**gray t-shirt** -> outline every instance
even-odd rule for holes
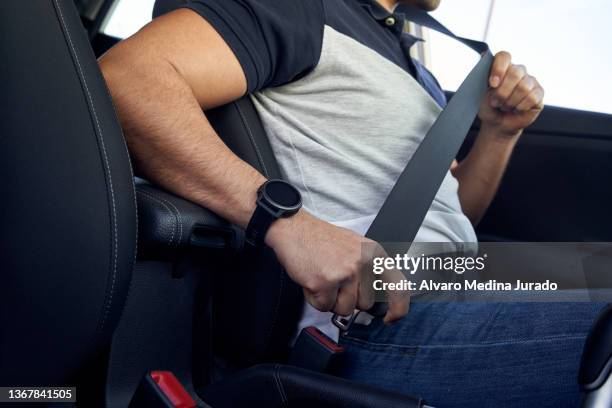
[[[322,219],[364,234],[402,171],[445,104],[445,97],[436,80],[424,67],[409,57],[409,49],[418,40],[403,32],[403,16],[389,13],[374,0],[195,0],[184,5],[199,13],[211,23],[235,53],[247,77],[248,89],[268,135],[283,176],[301,191],[305,208]],[[462,212],[458,196],[458,183],[449,171],[415,239],[422,242],[475,242],[476,238],[472,225]],[[315,324],[334,338],[337,332],[330,323],[330,315],[319,313],[307,305],[300,327]]]
[[[439,113],[441,109],[414,78],[373,51],[330,27],[326,27],[322,54],[318,65],[309,75],[295,82],[255,93],[252,99],[263,122],[283,176],[301,190],[305,208],[322,219],[362,234],[366,232],[395,182]],[[462,211],[457,193],[458,183],[449,171],[416,237],[417,242],[475,242],[476,238],[472,225]],[[306,303],[299,329],[315,325],[333,338],[338,338],[338,330],[330,323],[332,314],[319,312]]]

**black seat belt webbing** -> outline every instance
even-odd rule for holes
[[[408,243],[413,241],[430,207],[478,112],[482,100],[488,88],[488,78],[493,57],[487,44],[457,36],[424,11],[408,6],[401,5],[396,9],[396,13],[403,13],[408,20],[456,39],[483,56],[467,77],[432,126],[398,179],[366,234],[367,237],[381,243],[404,242]]]
[[[383,245],[397,243],[412,244],[431,205],[477,114],[482,100],[487,92],[490,69],[493,61],[493,56],[487,44],[457,36],[423,10],[405,5],[401,5],[396,8],[395,13],[402,14],[410,21],[446,35],[462,43],[480,54],[481,58],[443,110],[428,132],[399,177],[367,232],[365,236]],[[347,330],[354,319],[355,314],[349,320],[334,313],[331,321],[343,332]],[[379,304],[369,311],[376,315],[383,315],[386,309],[386,304]]]

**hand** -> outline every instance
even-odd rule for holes
[[[293,217],[276,221],[270,229],[265,240],[274,250],[280,262],[285,268],[290,277],[303,288],[305,298],[312,306],[321,311],[332,311],[345,317],[353,313],[355,309],[368,310],[373,306],[375,299],[371,280],[372,272],[365,269],[371,267],[371,259],[375,256],[381,256],[382,248],[377,244],[347,229],[341,228],[315,218],[302,210]],[[389,308],[384,320],[388,324],[400,319],[408,312],[410,300],[406,291],[387,293]],[[398,281],[403,275],[392,271],[381,279],[389,281]],[[371,249],[371,256],[364,256],[364,244],[366,249]]]
[[[494,129],[499,134],[510,137],[520,135],[525,128],[534,122],[541,112],[544,106],[543,100],[544,96],[544,90],[535,78],[528,74],[525,66],[512,64],[511,55],[507,52],[500,52],[495,57],[491,70],[489,81],[490,88],[481,105],[479,116],[484,126]]]

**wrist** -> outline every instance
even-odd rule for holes
[[[302,205],[301,196],[300,192],[291,184],[282,180],[276,179],[267,181],[258,188],[257,192],[256,207],[245,229],[245,238],[248,243],[254,246],[259,246],[265,244],[275,244],[276,231],[282,231],[287,228],[279,228],[285,225],[284,220],[295,216],[299,211]],[[270,234],[271,229],[275,230]],[[271,236],[270,240],[267,236]]]
[[[517,130],[513,130],[505,129],[499,126],[488,124],[483,122],[480,129],[479,138],[489,140],[492,142],[500,144],[514,145],[518,140],[523,133],[522,129]]]
[[[300,226],[304,221],[307,215],[303,209],[300,209],[295,215],[285,218],[280,218],[273,222],[267,232],[265,239],[265,243],[276,252],[277,248],[293,238],[292,238],[300,228]]]

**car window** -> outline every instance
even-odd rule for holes
[[[494,51],[507,50],[511,52],[516,63],[524,64],[546,89],[546,104],[585,110],[612,113],[612,82],[608,79],[612,63],[612,49],[609,45],[609,40],[612,36],[612,26],[608,21],[612,16],[612,3],[608,0],[593,0],[586,2],[571,0],[472,0],[468,2],[442,0],[440,8],[432,14],[459,35],[487,41]],[[426,31],[425,56],[426,64],[438,78],[445,89],[454,91],[478,58],[472,51],[451,40],[431,31]]]
[[[101,31],[105,34],[114,37],[123,39],[133,34],[149,22],[151,18],[155,0],[116,0],[102,25]]]

